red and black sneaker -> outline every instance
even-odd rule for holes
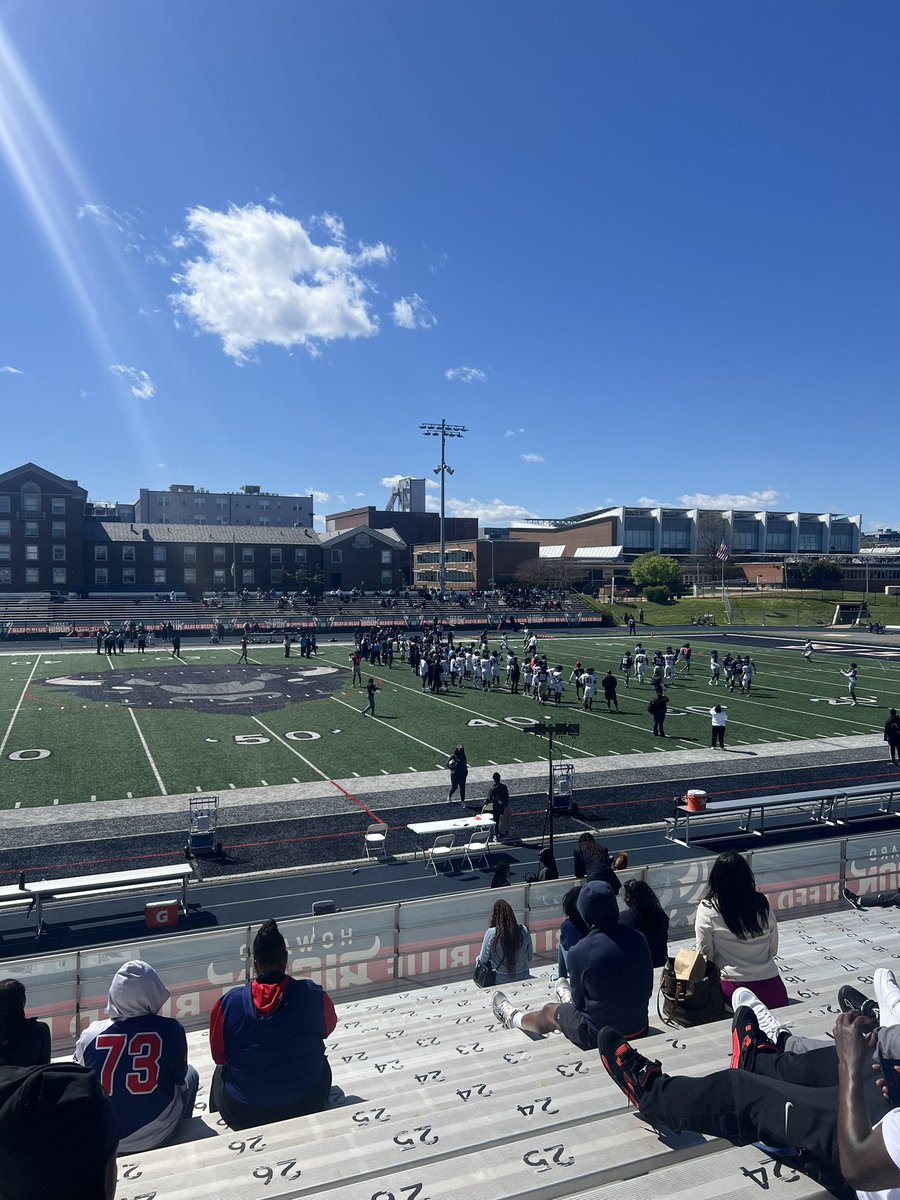
[[[735,1012],[732,1025],[732,1051],[730,1068],[753,1071],[757,1055],[761,1053],[779,1053],[779,1048],[761,1031],[755,1012],[749,1006],[740,1006]]]
[[[618,1031],[611,1027],[606,1027],[599,1032],[598,1049],[603,1064],[607,1072],[633,1106],[640,1109],[642,1099],[655,1080],[662,1075],[661,1063],[657,1060],[651,1061],[634,1049]]]

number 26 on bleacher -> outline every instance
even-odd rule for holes
[[[295,1180],[301,1177],[301,1169],[297,1167],[295,1172],[297,1159],[278,1161],[274,1167],[266,1165],[256,1167],[252,1173],[252,1177],[263,1182],[266,1187],[275,1176],[277,1168],[281,1168],[279,1176],[288,1180]]]

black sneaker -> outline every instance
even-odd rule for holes
[[[763,1053],[779,1053],[778,1047],[761,1031],[755,1012],[749,1006],[740,1006],[735,1012],[732,1025],[732,1051],[730,1068],[749,1071],[753,1071],[757,1055]]]
[[[607,1072],[633,1106],[640,1109],[641,1100],[654,1081],[662,1075],[661,1064],[658,1060],[651,1061],[634,1049],[618,1031],[611,1027],[606,1027],[599,1032],[598,1049],[603,1064]]]
[[[864,994],[850,985],[843,985],[838,992],[838,1005],[842,1012],[858,1011],[875,1023],[876,1026],[880,1025],[880,1009],[876,1000],[868,997]]]
[[[852,907],[861,911],[863,906],[857,894],[853,892],[845,886],[842,889],[842,898]]]

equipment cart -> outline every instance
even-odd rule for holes
[[[188,839],[185,849],[186,857],[216,857],[222,854],[222,844],[216,838],[219,797],[212,795],[192,797],[189,803],[189,822]]]

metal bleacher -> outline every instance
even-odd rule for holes
[[[660,1134],[630,1109],[603,1070],[596,1052],[584,1053],[558,1035],[536,1040],[498,1025],[491,1011],[491,994],[465,979],[338,1004],[338,1027],[327,1045],[335,1082],[345,1094],[324,1113],[234,1133],[207,1112],[212,1067],[204,1031],[189,1034],[189,1056],[202,1076],[195,1117],[184,1125],[176,1145],[119,1159],[120,1197],[151,1193],[158,1200],[241,1200],[325,1196],[332,1200],[645,1200],[661,1196],[698,1200],[713,1194],[726,1200],[748,1200],[771,1187],[797,1200],[823,1200],[827,1193],[804,1176],[775,1164],[760,1150],[688,1134]],[[846,911],[781,922],[780,968],[793,1003],[778,1014],[798,1032],[827,1037],[835,1021],[837,987],[848,982],[870,992],[873,969],[900,959],[900,943],[893,919],[881,910]],[[728,1066],[731,1027],[727,1021],[690,1030],[673,1030],[654,1020],[641,1052],[661,1059],[667,1072],[699,1075]],[[553,997],[547,967],[503,990],[532,1008]]]

